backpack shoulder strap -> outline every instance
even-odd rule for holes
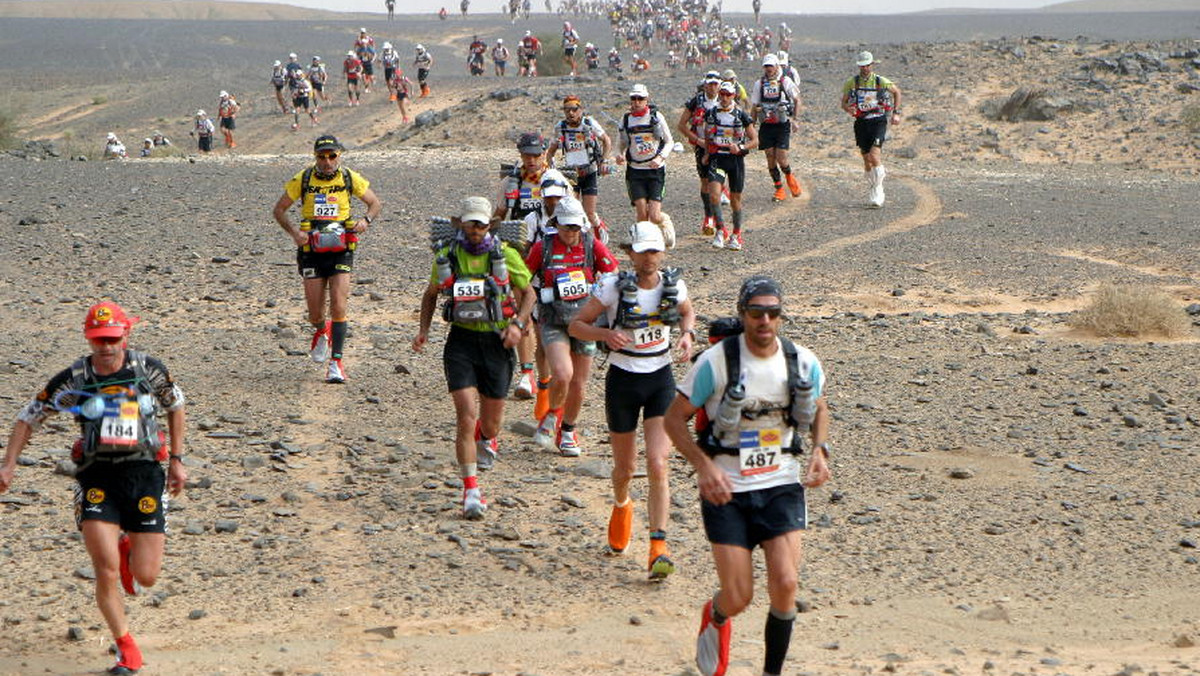
[[[726,391],[740,380],[741,373],[740,368],[740,346],[738,340],[738,336],[734,335],[722,339],[721,343],[725,359],[726,371]]]
[[[347,191],[348,195],[353,195],[353,179],[350,170],[346,167],[342,167],[341,171],[343,179],[343,183]]]
[[[301,202],[304,198],[308,193],[311,182],[311,178],[315,167],[310,166],[303,171],[301,177]]]
[[[548,279],[548,273],[549,267],[552,261],[552,249],[554,236],[549,234],[543,234],[541,242],[543,248],[541,266],[541,273],[544,279]]]
[[[594,236],[589,232],[583,234],[583,240],[585,248],[585,268],[594,271]]]

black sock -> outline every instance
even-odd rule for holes
[[[791,170],[790,165],[786,166],[781,166],[780,168],[785,175],[789,175],[791,174]]]
[[[741,232],[742,228],[742,210],[732,211],[733,232]]]
[[[331,322],[331,359],[341,359],[347,331],[347,320]]]
[[[795,610],[783,616],[772,608],[769,613],[766,621],[764,633],[765,643],[765,654],[763,670],[764,674],[781,674],[788,650],[795,618]]]
[[[574,423],[561,422],[560,428],[562,432],[572,432],[575,426]]]
[[[701,192],[701,199],[704,210],[705,217],[709,217],[712,216],[712,209],[711,205],[710,198],[707,192]]]
[[[716,204],[712,205],[712,214],[714,217],[716,228],[719,230],[724,227],[723,212],[722,214],[723,209],[719,202]]]
[[[777,186],[781,185],[781,178],[780,171],[778,167],[769,168],[769,172],[772,179],[773,183]]]
[[[711,614],[714,625],[721,626],[729,619],[718,609],[717,599],[718,594],[714,594],[711,607]]]

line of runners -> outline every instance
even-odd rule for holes
[[[762,276],[745,279],[738,294],[737,319],[709,326],[710,346],[677,386],[671,364],[691,359],[697,321],[685,281],[665,260],[670,244],[660,207],[671,131],[640,83],[630,90],[630,109],[619,124],[617,163],[626,165],[626,185],[636,216],[624,248],[633,269],[621,272],[594,207],[596,179],[606,168],[613,144],[571,95],[549,145],[538,133],[523,134],[517,144],[522,161],[505,171],[496,205],[480,195],[465,198],[451,219],[433,224],[434,256],[412,348],[425,348],[437,308],[450,327],[443,349],[443,365],[456,416],[455,456],[463,486],[462,513],[466,519],[484,519],[488,506],[478,476],[500,458],[499,434],[507,394],[519,359],[518,391],[535,398],[536,443],[570,457],[583,453],[576,430],[587,374],[598,345],[609,351],[604,407],[613,457],[611,509],[606,537],[609,551],[622,554],[632,543],[635,511],[629,488],[636,467],[639,415],[649,478],[647,572],[662,581],[676,570],[668,544],[669,452],[673,444],[696,469],[703,519],[720,581],[717,593],[703,606],[696,661],[703,675],[723,674],[729,662],[731,618],[747,608],[754,591],[752,551],[765,550],[770,611],[764,633],[764,674],[780,674],[793,624],[800,530],[807,526],[804,490],[828,480],[828,415],[824,397],[824,373],[815,355],[778,335],[785,298],[780,283]],[[91,352],[56,375],[17,417],[0,470],[0,492],[12,486],[19,455],[41,422],[57,411],[74,415],[81,432],[72,456],[78,464],[77,518],[96,571],[96,599],[119,649],[112,673],[131,674],[143,665],[119,596],[154,584],[161,569],[168,495],[180,493],[187,478],[183,462],[184,398],[163,364],[126,344],[135,320],[112,302],[90,307],[83,327]],[[273,215],[294,242],[313,334],[310,355],[325,364],[328,383],[346,382],[342,359],[348,323],[348,290],[357,242],[380,213],[381,203],[365,177],[339,163],[344,147],[326,134],[314,142],[315,164],[290,178]],[[766,135],[734,102],[737,88],[706,75],[702,102],[685,110],[678,125],[698,148],[697,163],[708,165],[706,196],[717,238],[740,243],[739,159]],[[882,204],[882,166],[877,161],[889,118],[895,122],[900,90],[871,71],[875,59],[865,51],[857,58],[860,71],[843,88],[842,106],[857,116],[856,133],[872,190]],[[787,91],[768,60],[758,98],[751,92],[754,115],[766,124],[771,82],[783,97]],[[722,229],[718,184],[729,182],[734,232]],[[710,97],[715,84],[717,99],[697,129],[693,115]],[[367,205],[363,217],[352,219],[351,197]],[[776,185],[790,173],[777,153]],[[302,220],[295,224],[288,212],[299,202]],[[524,343],[536,358],[513,354]],[[546,162],[561,153],[561,170]],[[534,362],[543,376],[533,383]],[[167,431],[156,421],[165,412]]]

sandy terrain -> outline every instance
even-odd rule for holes
[[[290,132],[267,84],[270,60],[295,52],[344,53],[358,24],[322,19],[292,22],[7,20],[0,29],[1,74],[24,138],[54,139],[64,155],[92,154],[90,162],[0,156],[4,352],[0,352],[0,401],[7,417],[86,346],[75,331],[87,304],[112,296],[142,318],[133,343],[164,358],[189,395],[188,466],[193,484],[176,504],[161,584],[128,605],[150,674],[690,674],[698,607],[716,585],[687,464],[674,458],[671,537],[680,572],[661,586],[644,583],[645,540],[621,558],[604,555],[609,456],[602,414],[603,368],[596,368],[583,418],[585,456],[569,460],[537,450],[519,430],[505,429],[500,463],[481,480],[492,507],[483,523],[461,521],[451,447],[453,414],[442,380],[439,334],[422,356],[408,350],[429,262],[425,224],[465,194],[491,194],[515,130],[550,127],[559,95],[579,90],[592,110],[618,116],[629,81],[467,79],[458,60],[471,33],[516,39],[520,29],[482,18],[441,24],[418,17],[371,28],[406,52],[419,40],[435,49],[434,97],[414,112],[446,111],[447,120],[414,129],[376,92],[358,109],[330,106],[319,128]],[[1200,232],[1195,215],[1200,137],[1183,126],[1184,109],[1199,102],[1189,50],[1200,14],[906,17],[892,21],[879,70],[904,86],[909,118],[888,144],[888,207],[867,211],[848,120],[833,105],[853,51],[837,18],[801,27],[804,131],[792,146],[806,196],[773,206],[762,158],[749,161],[746,252],[716,252],[694,233],[700,214],[690,156],[672,159],[666,207],[681,229],[673,260],[681,266],[703,317],[728,314],[738,280],[753,270],[778,275],[790,293],[787,334],[816,350],[830,374],[835,480],[811,496],[800,615],[786,672],[814,674],[1200,674],[1197,544],[1200,540],[1200,331],[1174,340],[1102,340],[1068,329],[1067,320],[1102,282],[1145,283],[1168,291],[1183,307],[1200,302]],[[70,480],[54,472],[75,434],[65,419],[36,435],[12,491],[0,497],[0,674],[89,674],[109,665],[107,636],[92,600],[87,557],[71,524]],[[302,167],[316,131],[334,131],[351,145],[345,161],[370,179],[386,206],[357,259],[345,387],[326,386],[305,354],[308,337],[290,246],[268,214],[285,180]],[[196,107],[212,108],[222,87],[242,99],[238,150],[188,158],[187,119]],[[1009,123],[985,118],[980,106],[1021,86],[1047,88],[1079,104],[1051,121]],[[156,128],[169,134],[180,150],[155,160],[94,161],[105,131],[117,131],[130,145]],[[759,674],[765,589],[736,624],[732,676]],[[645,80],[673,118],[696,76],[655,72]],[[1129,75],[1084,68],[1139,52],[1158,54],[1170,69]],[[628,221],[620,180],[602,182],[601,213],[614,225]],[[54,47],[33,67],[14,67],[38,35]],[[530,421],[530,405],[511,402],[505,427]],[[492,92],[524,90],[503,103]]]

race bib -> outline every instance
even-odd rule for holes
[[[645,132],[634,134],[631,139],[633,150],[632,154],[637,159],[645,161],[650,159],[656,154],[658,146],[658,142],[653,133]]]
[[[317,193],[314,195],[313,212],[312,217],[318,219],[334,219],[339,216],[340,206],[336,195],[328,195]]]
[[[779,429],[770,428],[755,430],[744,430],[739,433],[739,465],[741,475],[748,476],[775,471],[779,466],[782,451],[781,444],[781,434]]]
[[[587,296],[589,286],[584,273],[581,269],[558,274],[555,279],[560,299],[567,301],[573,301]]]
[[[876,90],[858,90],[858,107],[860,111],[872,111],[879,107],[878,94]]]
[[[452,291],[455,301],[465,301],[482,299],[485,293],[484,286],[484,280],[480,277],[471,279],[455,280]]]
[[[138,444],[138,424],[140,412],[139,404],[135,401],[125,401],[120,403],[119,409],[115,412],[107,413],[101,422],[100,439],[100,444],[108,446],[122,446],[131,447]]]
[[[651,322],[648,326],[632,330],[633,338],[633,345],[635,349],[643,350],[657,347],[666,343],[669,337],[669,327],[659,322]]]
[[[774,99],[780,97],[780,87],[774,83],[764,83],[762,90],[762,97],[766,99]]]
[[[713,143],[719,146],[726,147],[736,145],[735,129],[728,127],[718,127],[710,130],[713,137]]]

